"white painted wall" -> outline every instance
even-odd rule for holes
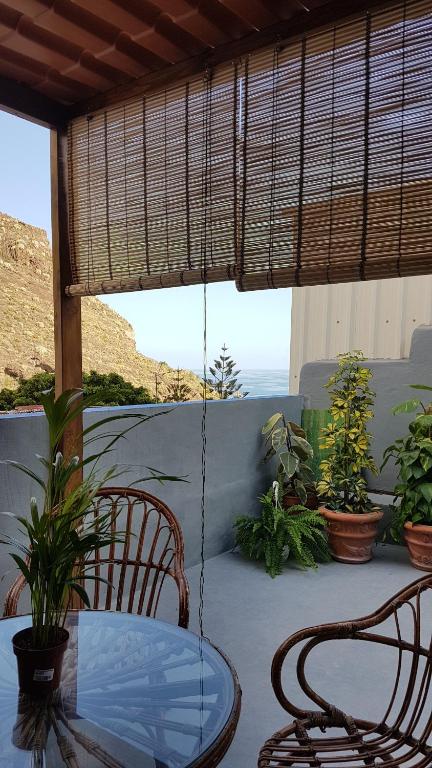
[[[290,394],[298,393],[301,367],[308,362],[333,359],[340,353],[359,348],[370,359],[399,359],[408,358],[413,330],[418,326],[432,324],[432,275],[400,278],[385,280],[294,288],[292,292],[291,342],[290,363]]]

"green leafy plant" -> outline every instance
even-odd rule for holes
[[[155,402],[147,389],[143,387],[136,387],[117,373],[102,374],[92,370],[88,373],[83,373],[83,393],[93,397],[92,404],[96,406],[109,406],[136,405]],[[0,390],[0,410],[10,411],[15,407],[23,405],[42,405],[42,398],[45,392],[55,386],[54,374],[46,372],[40,372],[28,379],[21,379],[16,390],[4,389]]]
[[[371,510],[373,506],[368,497],[366,480],[363,471],[368,470],[377,475],[377,469],[370,452],[371,435],[367,431],[366,425],[373,415],[374,393],[368,385],[373,372],[361,365],[365,358],[360,351],[339,355],[338,368],[325,385],[329,392],[331,403],[330,411],[332,420],[323,431],[323,439],[320,447],[328,452],[320,464],[322,477],[317,486],[318,492],[327,507],[333,510],[350,513],[363,513]]]
[[[221,349],[221,353],[219,358],[214,360],[213,366],[209,366],[210,373],[213,378],[208,380],[209,387],[215,391],[220,399],[228,399],[234,397],[242,398],[247,396],[248,392],[242,392],[242,384],[239,384],[237,378],[241,370],[235,370],[236,363],[228,353],[228,347],[224,344]]]
[[[287,510],[282,507],[279,500],[279,485],[276,481],[270,490],[260,498],[261,504],[261,515],[257,518],[246,516],[239,517],[235,522],[236,534],[236,543],[247,557],[264,561],[266,571],[272,578],[281,573],[284,562],[291,556],[300,566],[316,568],[318,562],[328,562],[330,558],[325,532],[326,520],[316,511],[310,510],[301,505],[294,506]]]
[[[302,503],[306,503],[308,494],[315,493],[314,473],[308,463],[313,457],[313,450],[310,444],[306,439],[305,431],[294,422],[286,420],[282,413],[274,413],[262,428],[267,450],[264,461],[268,461],[276,456],[278,463],[277,480],[285,494],[297,495]]]
[[[394,415],[403,414],[419,411],[408,427],[409,434],[397,440],[385,450],[383,457],[382,470],[390,459],[394,459],[398,472],[398,482],[394,489],[395,499],[391,529],[392,537],[399,543],[402,539],[404,524],[409,521],[415,524],[432,525],[432,403],[425,404],[418,398],[413,398],[397,406],[393,410]],[[432,392],[432,387],[424,385],[410,385],[414,389]]]
[[[92,423],[83,430],[84,446],[86,458],[63,454],[61,447],[66,430],[73,421],[82,415],[85,409],[94,404],[95,397],[83,396],[81,389],[64,391],[56,400],[53,391],[41,394],[41,400],[48,424],[49,448],[47,456],[37,456],[42,468],[40,473],[16,461],[1,462],[27,475],[38,485],[42,492],[42,502],[40,509],[35,497],[30,500],[30,518],[3,513],[18,520],[19,530],[16,538],[5,533],[0,534],[0,542],[12,547],[11,555],[30,588],[33,648],[46,648],[56,638],[64,623],[73,592],[77,593],[88,607],[89,599],[79,580],[79,575],[86,572],[86,560],[97,550],[120,539],[111,533],[111,514],[102,511],[95,520],[93,503],[96,493],[110,480],[127,471],[117,464],[102,472],[99,467],[101,459],[111,452],[115,444],[132,429],[157,415],[127,414],[123,413],[109,416]],[[169,476],[147,467],[147,474],[137,482],[153,479],[160,482],[183,479]],[[108,425],[119,420],[126,420],[127,426],[117,433],[106,429]],[[90,579],[104,581],[99,576],[85,576]],[[76,563],[81,563],[80,571],[76,575]],[[84,468],[87,476],[81,479]],[[97,447],[100,440],[103,447]]]

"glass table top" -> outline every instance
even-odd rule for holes
[[[209,750],[232,717],[236,693],[232,672],[226,661],[211,644],[184,629],[153,619],[123,613],[81,611],[70,613],[66,627],[71,634],[64,660],[61,687],[50,700],[37,702],[18,692],[16,662],[10,639],[19,630],[30,625],[30,616],[0,620],[0,768],[61,768],[184,768],[195,765],[201,756]]]

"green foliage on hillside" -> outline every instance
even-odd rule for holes
[[[92,371],[83,375],[83,387],[85,395],[97,395],[98,398],[96,404],[100,406],[137,405],[155,402],[148,390],[143,387],[136,387],[126,381],[118,373],[102,374]],[[48,373],[39,373],[28,379],[21,379],[17,390],[4,389],[0,390],[0,410],[5,411],[11,410],[18,406],[27,405],[39,405],[41,401],[41,393],[54,387],[55,383],[54,374]]]

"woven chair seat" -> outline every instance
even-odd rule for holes
[[[398,741],[391,731],[386,737],[379,724],[370,724],[370,728],[362,728],[352,719],[352,732],[330,735],[340,725],[332,726],[332,720],[322,715],[325,733],[313,734],[317,727],[316,718],[295,721],[289,726],[275,733],[261,748],[257,768],[294,768],[323,766],[330,768],[358,768],[362,766],[383,766],[387,768],[407,765],[411,768],[421,768],[432,765],[432,749],[413,740],[409,745],[401,734]]]

